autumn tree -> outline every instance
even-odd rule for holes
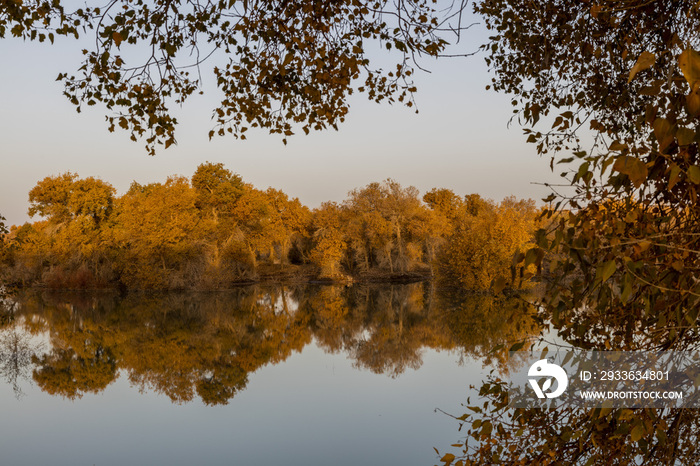
[[[68,173],[58,176],[45,178],[36,185],[29,193],[30,208],[28,212],[30,216],[39,215],[58,223],[69,219],[71,215],[68,205],[74,183],[77,178],[76,174]]]
[[[484,49],[494,75],[492,88],[511,94],[516,115],[538,152],[552,157],[552,168],[561,166],[568,190],[557,189],[547,198],[552,229],[537,232],[536,244],[524,263],[542,263],[545,252],[556,255],[550,266],[547,290],[541,302],[543,315],[566,340],[582,348],[617,350],[663,350],[697,351],[698,287],[698,198],[700,179],[697,126],[699,114],[700,57],[698,53],[700,14],[694,1],[525,2],[517,0],[484,0],[474,6],[493,34]],[[697,462],[697,417],[693,410],[610,409],[509,410],[502,380],[489,380],[481,387],[487,404],[480,403],[480,422],[470,427],[461,462],[475,465],[495,457],[506,464],[681,464]],[[453,454],[446,463],[457,461]]]
[[[208,162],[198,166],[195,172],[191,178],[191,183],[197,194],[197,207],[212,215],[216,220],[220,215],[227,218],[231,216],[233,207],[237,199],[243,194],[245,187],[241,177],[225,168],[221,162],[216,164]]]
[[[311,217],[310,210],[300,202],[298,198],[291,199],[282,191],[269,187],[265,192],[271,209],[271,220],[267,228],[269,234],[272,238],[272,249],[270,257],[275,263],[288,264],[290,250],[295,243],[301,248],[301,242],[306,233]]]
[[[206,163],[199,166],[191,179],[192,185],[197,194],[196,205],[202,212],[204,222],[201,227],[212,231],[208,240],[210,248],[210,262],[220,269],[222,262],[231,261],[249,263],[255,268],[259,258],[263,257],[273,263],[287,265],[291,248],[305,235],[310,216],[309,209],[302,205],[297,198],[291,199],[282,191],[270,188],[263,192],[244,182],[240,176],[231,172],[221,164]]]
[[[235,207],[236,230],[240,233],[240,237],[247,251],[249,261],[256,267],[261,256],[269,257],[274,245],[274,232],[268,228],[275,220],[275,212],[270,204],[269,199],[264,192],[249,185]]]
[[[452,235],[456,226],[459,222],[460,215],[464,208],[464,203],[463,199],[451,190],[435,188],[423,195],[423,202],[429,207],[429,212],[425,219],[424,226],[429,233],[426,237],[426,251],[427,255],[426,260],[430,263],[431,273],[438,264],[438,255],[444,246],[447,238]]]
[[[133,182],[128,193],[119,199],[118,208],[118,218],[114,233],[115,240],[118,246],[117,258],[122,279],[127,286],[137,288],[181,288],[194,281],[201,268],[194,266],[193,260],[200,252],[202,244],[196,240],[198,222],[199,218],[196,206],[197,195],[187,179],[182,177],[171,177],[164,183],[155,183],[143,186]]]
[[[91,177],[80,179],[77,174],[66,173],[58,176],[47,177],[39,182],[29,193],[30,206],[29,215],[46,217],[45,221],[35,223],[32,228],[17,229],[8,238],[11,244],[9,261],[22,268],[24,264],[42,262],[49,266],[41,270],[32,265],[28,266],[35,269],[35,278],[52,287],[104,287],[112,278],[112,270],[108,263],[109,249],[109,224],[114,207],[115,189],[104,181]]]
[[[503,218],[500,229],[481,228],[483,238],[472,242],[469,251],[465,243],[444,254],[439,253],[463,240],[468,241],[465,232],[479,221],[511,212],[507,209],[495,215],[493,205],[474,194],[461,198],[449,190],[435,188],[420,199],[418,190],[390,180],[353,190],[342,204],[328,203],[313,211],[278,189],[259,190],[220,164],[206,163],[199,166],[191,178],[171,177],[164,183],[141,184],[134,182],[125,194],[115,198],[113,188],[105,182],[68,173],[41,180],[31,192],[31,212],[47,219],[13,229],[7,237],[2,260],[10,267],[2,272],[5,278],[16,283],[41,283],[53,288],[85,288],[121,285],[128,288],[187,289],[215,289],[271,277],[310,278],[315,272],[320,279],[347,280],[352,276],[360,278],[420,279],[432,276],[434,269],[449,261],[453,271],[470,267],[507,273],[502,251],[485,254],[481,262],[472,258],[480,246],[491,240],[509,250],[504,229],[508,221],[513,221],[509,235],[529,235],[515,218]],[[488,283],[472,281],[470,286],[488,287]]]
[[[58,74],[66,95],[77,110],[101,102],[107,109],[110,132],[118,127],[129,131],[133,140],[144,135],[150,154],[158,144],[174,144],[177,120],[171,113],[172,104],[179,105],[201,90],[201,72],[212,70],[221,95],[221,102],[213,111],[216,126],[209,135],[230,133],[244,139],[249,128],[260,127],[285,137],[300,129],[305,132],[338,126],[349,112],[348,97],[356,91],[365,93],[371,101],[401,102],[413,107],[414,73],[420,56],[435,58],[444,54],[448,37],[460,37],[463,3],[444,8],[429,0],[406,2],[344,0],[337,2],[258,0],[251,2],[175,2],[159,0],[154,3],[119,0],[104,7],[84,6],[72,9],[59,0],[16,3],[9,1],[0,3],[0,37],[13,36],[27,40],[54,41],[55,36],[91,35],[79,72]],[[390,66],[374,63],[386,60],[369,51],[382,48],[390,55]]]
[[[558,218],[555,232],[538,234],[540,248],[561,253],[567,258],[554,270],[561,280],[556,280],[558,291],[550,297],[556,306],[560,300],[566,309],[576,309],[590,295],[597,296],[601,308],[630,309],[640,305],[642,295],[654,306],[676,308],[683,314],[697,315],[698,303],[692,297],[699,291],[692,276],[697,272],[698,189],[700,170],[696,129],[700,107],[696,90],[700,77],[700,56],[696,51],[700,16],[693,2],[644,1],[583,3],[579,2],[542,2],[536,5],[518,1],[502,0],[478,2],[475,9],[484,16],[488,27],[493,31],[487,59],[494,73],[493,88],[513,94],[513,103],[527,135],[540,153],[552,155],[552,163],[573,164],[564,174],[573,189],[569,194],[551,194],[549,217],[564,208],[569,213]],[[583,148],[578,129],[587,126],[594,137],[592,148]],[[537,127],[538,121],[546,116],[551,129]],[[584,280],[567,280],[580,272]]]
[[[239,200],[250,187],[245,184],[240,176],[231,172],[220,163],[216,164],[208,162],[199,166],[191,178],[191,183],[197,197],[195,204],[200,211],[199,233],[206,245],[206,267],[203,278],[203,285],[209,287],[217,287],[240,278],[248,277],[254,273],[252,266],[253,261],[243,239],[236,210]]]
[[[30,206],[29,211],[29,216],[39,215],[47,218],[53,222],[58,223],[69,220],[73,220],[81,216],[87,216],[97,224],[107,218],[112,210],[116,190],[110,185],[101,180],[91,177],[80,179],[77,174],[67,173],[58,176],[48,177],[38,183],[29,193]]]
[[[494,73],[493,88],[510,93],[529,139],[540,153],[552,155],[552,163],[574,165],[563,174],[573,189],[567,193],[553,193],[548,199],[552,204],[546,216],[556,219],[551,230],[537,234],[538,250],[557,253],[559,261],[550,270],[553,279],[545,301],[550,307],[573,311],[592,301],[599,316],[613,312],[641,317],[649,309],[674,309],[675,314],[662,321],[670,327],[667,344],[696,326],[698,286],[694,278],[698,269],[698,189],[700,174],[696,128],[698,119],[697,85],[700,80],[700,56],[697,52],[699,13],[692,2],[644,1],[583,3],[577,2],[542,2],[536,5],[507,0],[478,2],[476,10],[485,16],[489,28],[493,30],[488,61]],[[581,127],[587,126],[594,137],[592,148],[584,148],[579,141]],[[541,130],[536,124],[546,116],[553,128]],[[556,314],[556,322],[566,326],[567,316]],[[538,262],[542,254],[530,255],[531,262]]]
[[[459,215],[464,205],[464,201],[461,197],[457,195],[451,190],[442,188],[433,188],[432,190],[424,194],[422,199],[428,206],[428,207],[444,216],[448,221],[454,221]]]
[[[372,183],[361,189],[352,190],[349,194],[349,198],[344,204],[347,211],[347,222],[348,240],[354,256],[355,265],[367,271],[373,265],[388,269],[392,273],[405,273],[424,261],[424,245],[427,210],[418,197],[419,193],[415,187],[404,188],[394,180],[387,180],[383,183]]]
[[[342,212],[341,207],[334,203],[327,202],[317,209],[313,210],[313,248],[311,251],[311,260],[320,267],[320,277],[334,279],[342,276],[341,265],[341,261],[347,253],[347,247],[346,234],[343,228],[342,221]]]
[[[499,205],[490,201],[486,201],[475,195],[470,195],[456,220],[454,231],[449,237],[440,257],[440,267],[442,278],[457,282],[470,289],[487,289],[497,281],[501,284],[496,287],[501,289],[508,283],[517,288],[518,283],[512,283],[511,268],[513,257],[519,251],[525,251],[533,239],[536,211],[533,200],[518,200],[513,197],[504,199]]]

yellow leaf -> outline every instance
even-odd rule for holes
[[[678,145],[683,146],[688,145],[693,143],[695,139],[695,131],[691,129],[683,127],[679,127],[676,134],[678,141]]]
[[[632,430],[631,435],[631,439],[634,443],[635,442],[639,441],[642,437],[644,433],[644,427],[641,425],[636,425]]]
[[[618,156],[612,169],[628,176],[635,187],[639,187],[646,179],[648,175],[648,170],[644,162],[632,156]]]
[[[698,89],[697,82],[691,91],[686,97],[686,103],[689,114],[694,117],[700,115],[700,89]]]
[[[688,177],[692,183],[696,184],[700,184],[700,167],[693,165],[688,168],[688,172],[687,173]]]
[[[700,81],[700,54],[692,49],[687,49],[680,54],[678,60],[680,68],[685,78],[692,87],[695,82]]]
[[[656,58],[654,54],[647,51],[642,52],[637,61],[629,73],[628,84],[632,81],[636,74],[653,66]]]
[[[669,190],[673,188],[678,182],[680,180],[680,176],[681,170],[679,166],[675,164],[672,164],[670,171],[669,177],[668,188]]]
[[[123,39],[120,33],[118,32],[114,32],[112,36],[114,42],[117,47],[118,49]]]
[[[659,144],[659,151],[663,152],[667,148],[670,146],[673,141],[674,137],[674,129],[672,124],[667,120],[663,118],[656,118],[653,123],[654,134]]]
[[[646,251],[652,244],[651,242],[646,240],[643,240],[638,243],[640,253]]]
[[[506,284],[506,279],[502,277],[499,277],[494,280],[493,285],[493,292],[496,294],[500,293],[505,287],[507,283]]]
[[[603,282],[607,281],[614,273],[616,270],[616,265],[615,260],[611,260],[601,265],[598,270],[597,276],[596,278]]]
[[[610,152],[611,151],[622,151],[626,149],[628,149],[628,145],[617,141],[614,141],[609,147]]]

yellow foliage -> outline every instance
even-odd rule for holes
[[[321,267],[320,277],[333,279],[341,277],[340,266],[340,261],[344,254],[347,244],[344,239],[344,235],[341,229],[340,208],[336,203],[325,203],[318,209],[314,210],[314,247],[311,254],[311,260]]]
[[[455,230],[440,257],[441,269],[445,278],[451,279],[470,289],[488,289],[494,280],[499,279],[510,281],[512,258],[517,251],[525,248],[532,240],[535,227],[535,208],[533,200],[519,201],[510,196],[499,204],[488,201],[480,202],[478,208],[474,210],[465,209],[459,217]]]
[[[498,206],[473,194],[462,198],[447,189],[433,189],[420,199],[417,188],[404,187],[391,179],[351,191],[344,203],[326,203],[312,212],[297,199],[277,189],[258,190],[219,164],[202,163],[190,180],[179,176],[169,178],[165,183],[132,184],[127,193],[116,198],[113,186],[93,178],[81,179],[70,173],[43,179],[30,191],[31,212],[47,219],[13,229],[3,241],[1,278],[20,285],[38,284],[55,288],[89,288],[121,285],[131,289],[218,289],[264,277],[312,277],[334,280],[418,279],[430,277],[436,264],[469,288],[486,288],[501,272],[515,249],[530,240],[533,203],[508,199]]]

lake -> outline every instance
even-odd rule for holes
[[[235,464],[250,465],[383,464],[420,465],[436,464],[439,459],[433,447],[442,451],[462,438],[456,421],[438,410],[460,414],[474,384],[478,387],[486,373],[507,363],[489,356],[490,349],[540,332],[531,308],[524,301],[455,291],[424,282],[414,284],[249,286],[224,292],[148,294],[21,292],[0,320],[0,444],[3,465]]]

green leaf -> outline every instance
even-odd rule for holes
[[[628,80],[628,84],[632,81],[636,74],[653,66],[656,58],[654,54],[647,51],[642,52],[637,61],[631,70],[629,76]]]

